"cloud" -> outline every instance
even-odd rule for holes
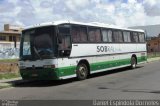
[[[34,24],[48,21],[63,20],[72,20],[86,22],[94,22],[96,21],[108,24],[113,24],[124,27],[132,26],[136,26],[152,24],[160,24],[160,20],[159,22],[160,16],[160,1],[156,0],[0,0],[0,30],[1,30],[4,23],[18,24],[21,25],[25,26]]]
[[[160,8],[159,4],[160,6],[160,1],[156,0],[145,0],[143,4],[145,9],[146,14],[149,16],[160,16]]]

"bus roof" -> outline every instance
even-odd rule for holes
[[[71,21],[56,21],[52,22],[48,22],[39,24],[37,24],[30,26],[26,27],[24,30],[34,28],[40,27],[54,25],[52,26],[56,25],[54,26],[64,24],[70,24],[83,25],[88,26],[99,27],[106,28],[117,29],[124,30],[133,31],[140,32],[144,32],[144,30],[138,29],[134,29],[124,28],[118,27],[114,25],[107,24],[96,22],[85,23],[81,22]]]

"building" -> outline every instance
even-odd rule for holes
[[[149,53],[152,52],[160,52],[160,37],[153,37],[148,40],[147,41],[147,49]]]
[[[5,44],[5,45],[9,44],[14,43],[14,47],[15,47],[18,45],[16,44],[20,42],[20,38],[22,29],[22,27],[14,25],[5,24],[4,26],[4,30],[2,31],[0,31],[0,43],[1,45]]]
[[[148,52],[160,52],[160,25],[148,25],[146,26],[137,26],[131,27],[129,28],[136,29],[141,29],[145,31],[146,33],[147,44],[147,48]]]

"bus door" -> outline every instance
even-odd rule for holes
[[[65,58],[70,56],[71,50],[71,41],[70,26],[68,25],[60,25],[58,28],[58,53],[60,58]]]

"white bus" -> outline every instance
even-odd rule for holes
[[[71,78],[76,77],[80,80],[84,80],[90,74],[101,72],[118,68],[126,67],[130,66],[132,68],[136,68],[136,65],[140,63],[146,62],[147,58],[145,36],[144,30],[139,30],[115,27],[108,25],[97,23],[85,23],[66,21],[58,21],[56,22],[44,23],[29,27],[22,31],[22,34],[20,46],[20,73],[23,79],[27,79],[28,80],[32,79],[39,80],[57,80]]]

